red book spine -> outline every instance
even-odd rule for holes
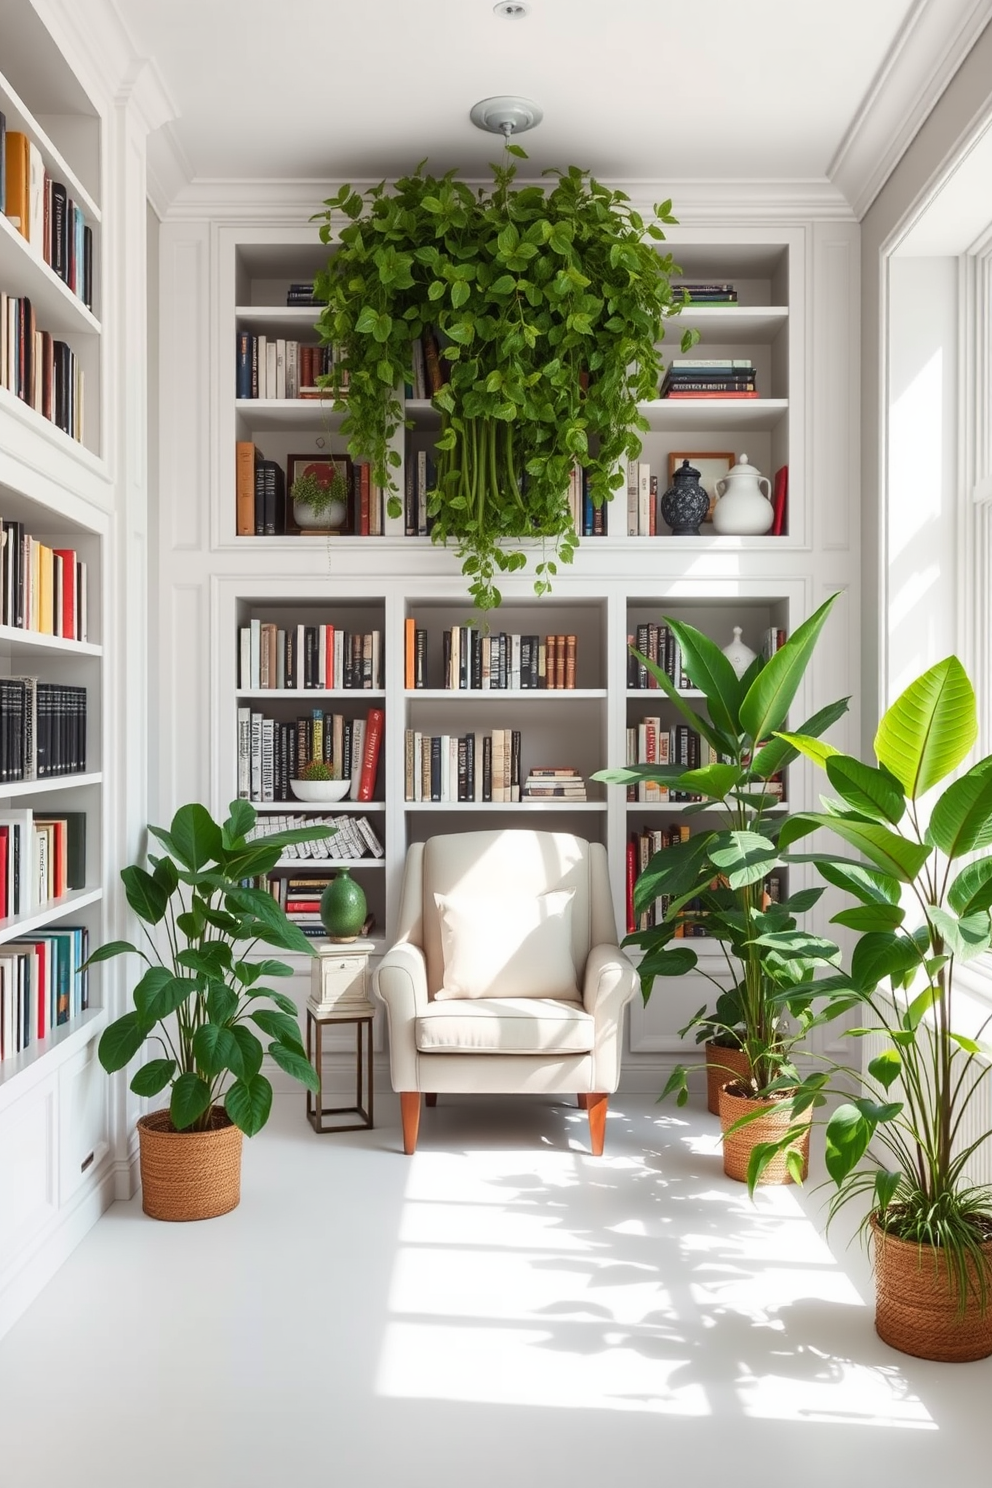
[[[77,601],[76,596],[77,566],[77,555],[74,550],[54,549],[55,553],[63,559],[62,572],[62,637],[66,639],[77,639],[76,624]]]
[[[361,801],[372,801],[384,725],[384,713],[382,709],[370,708],[366,720],[364,747],[357,799]]]
[[[626,929],[628,934],[633,933],[636,928],[636,923],[634,909],[634,887],[637,875],[637,848],[632,838],[627,845],[626,872]]]
[[[773,509],[774,513],[772,529],[772,535],[784,535],[786,528],[786,518],[788,479],[788,466],[783,466],[776,472],[773,490]]]
[[[325,628],[325,689],[332,690],[337,685],[334,673],[334,625],[328,624]]]

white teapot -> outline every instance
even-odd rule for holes
[[[742,453],[739,460],[726,475],[715,482],[715,490],[718,498],[713,513],[713,527],[717,533],[728,535],[762,535],[771,528],[774,518],[774,511],[771,500],[772,491],[770,481],[748,462],[747,454]]]

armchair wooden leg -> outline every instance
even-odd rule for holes
[[[431,1092],[425,1094],[425,1099],[427,1107],[435,1107],[437,1103],[437,1092]]]
[[[578,1109],[588,1109],[589,1094],[580,1092],[577,1097]]]
[[[416,1149],[419,1127],[421,1104],[421,1097],[420,1092],[400,1092],[400,1099],[404,1152],[408,1155],[412,1155]]]
[[[592,1155],[599,1156],[603,1153],[605,1137],[605,1129],[608,1101],[608,1094],[602,1093],[591,1093],[579,1099],[584,1099],[589,1121],[591,1150]]]

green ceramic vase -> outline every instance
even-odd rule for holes
[[[351,876],[348,868],[341,868],[324,890],[320,902],[320,918],[330,940],[340,942],[354,941],[360,935],[367,913],[367,902],[363,889]]]

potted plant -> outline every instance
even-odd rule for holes
[[[955,1000],[956,968],[988,950],[992,941],[992,832],[992,755],[986,756],[949,784],[945,783],[971,751],[978,733],[974,692],[960,661],[951,655],[916,679],[883,715],[874,741],[875,763],[867,765],[799,732],[781,737],[823,768],[835,796],[824,800],[824,811],[801,813],[785,824],[779,842],[787,844],[820,827],[840,838],[842,852],[817,851],[818,872],[856,901],[833,917],[858,935],[848,972],[813,982],[806,991],[836,1010],[857,1009],[858,1025],[848,1035],[872,1041],[862,1072],[834,1063],[806,1077],[800,1098],[816,1106],[838,1092],[844,1100],[826,1119],[826,1166],[836,1188],[830,1214],[852,1201],[869,1204],[864,1226],[872,1241],[876,1282],[876,1328],[882,1339],[905,1352],[931,1359],[964,1360],[992,1355],[992,1188],[968,1176],[976,1156],[989,1139],[990,1016],[977,1016],[961,1028]]]
[[[324,380],[345,415],[341,426],[352,455],[370,460],[372,480],[387,491],[391,516],[402,512],[392,472],[400,462],[392,441],[405,416],[396,391],[412,376],[412,345],[426,335],[439,343],[439,370],[431,400],[440,417],[435,484],[429,500],[433,541],[454,544],[479,609],[499,604],[496,574],[525,567],[524,538],[552,545],[536,568],[535,590],[545,593],[560,561],[571,561],[578,541],[566,494],[574,465],[583,467],[594,505],[601,505],[623,481],[622,462],[640,453],[639,429],[648,428],[637,402],[658,396],[664,319],[680,310],[685,296],[671,288],[672,257],[655,246],[673,219],[670,201],[658,205],[646,224],[622,192],[608,189],[578,167],[559,172],[549,193],[537,184],[514,188],[514,164],[491,165],[492,185],[474,190],[451,171],[439,178],[423,172],[424,161],[412,174],[360,194],[347,185],[326,201],[319,236],[335,248],[315,282],[316,297],[325,302],[316,325],[324,340],[335,347],[334,367]],[[682,348],[691,347],[698,333],[686,331]],[[526,158],[520,146],[509,145],[509,154]]]
[[[309,466],[293,479],[289,494],[294,504],[294,518],[299,528],[338,528],[346,522],[348,510],[348,483],[343,467],[335,463],[327,466]],[[321,472],[326,468],[330,469],[330,475]]]
[[[298,799],[309,802],[330,802],[343,800],[351,788],[351,779],[342,779],[331,765],[319,760],[311,760],[302,769],[297,776],[290,780],[291,789]]]
[[[188,804],[176,811],[169,829],[148,826],[166,852],[149,858],[151,871],[134,864],[121,871],[128,903],[141,922],[146,948],[116,940],[93,952],[88,965],[127,953],[139,956],[145,966],[132,990],[133,1008],[104,1029],[97,1051],[107,1072],[122,1070],[148,1041],[160,1048],[131,1078],[130,1089],[144,1098],[169,1090],[169,1105],[138,1121],[144,1212],[161,1219],[199,1219],[227,1212],[239,1203],[241,1138],[261,1131],[270,1114],[273,1087],[260,1070],[264,1054],[310,1090],[320,1088],[302,1043],[295,1002],[267,982],[294,974],[283,960],[253,954],[260,944],[312,956],[313,946],[267,891],[245,882],[274,868],[285,846],[331,835],[326,825],[290,830],[249,840],[257,815],[248,801],[235,800],[223,825],[214,821],[202,804]]]
[[[712,639],[685,622],[665,617],[681,649],[684,670],[706,701],[698,711],[682,696],[664,670],[636,652],[681,715],[708,745],[713,761],[690,771],[679,765],[648,765],[600,771],[593,778],[619,784],[649,780],[702,799],[694,809],[721,813],[723,825],[702,827],[682,842],[655,853],[633,888],[635,914],[665,898],[668,906],[659,923],[627,935],[624,944],[639,946],[642,995],[647,1002],[658,977],[686,975],[698,967],[697,953],[680,935],[685,927],[700,926],[725,952],[726,977],[706,974],[718,992],[713,1008],[701,1007],[686,1027],[743,1055],[743,1060],[723,1060],[718,1049],[711,1063],[726,1068],[719,1099],[726,1171],[734,1178],[747,1179],[753,1148],[775,1147],[760,1169],[761,1182],[790,1181],[805,1172],[809,1117],[808,1109],[793,1117],[791,1094],[802,1081],[793,1054],[813,1026],[833,1013],[815,1014],[806,985],[818,966],[835,963],[840,953],[833,943],[798,928],[796,916],[814,906],[823,889],[802,889],[779,902],[770,902],[764,883],[784,862],[780,851],[781,799],[772,787],[783,768],[798,755],[795,747],[773,733],[783,725],[836,595],[803,623],[768,660],[756,656],[741,678]],[[804,736],[817,737],[846,711],[847,698],[821,709],[803,727]],[[688,1068],[680,1064],[673,1070],[662,1095],[675,1093],[680,1105],[688,1099]]]

